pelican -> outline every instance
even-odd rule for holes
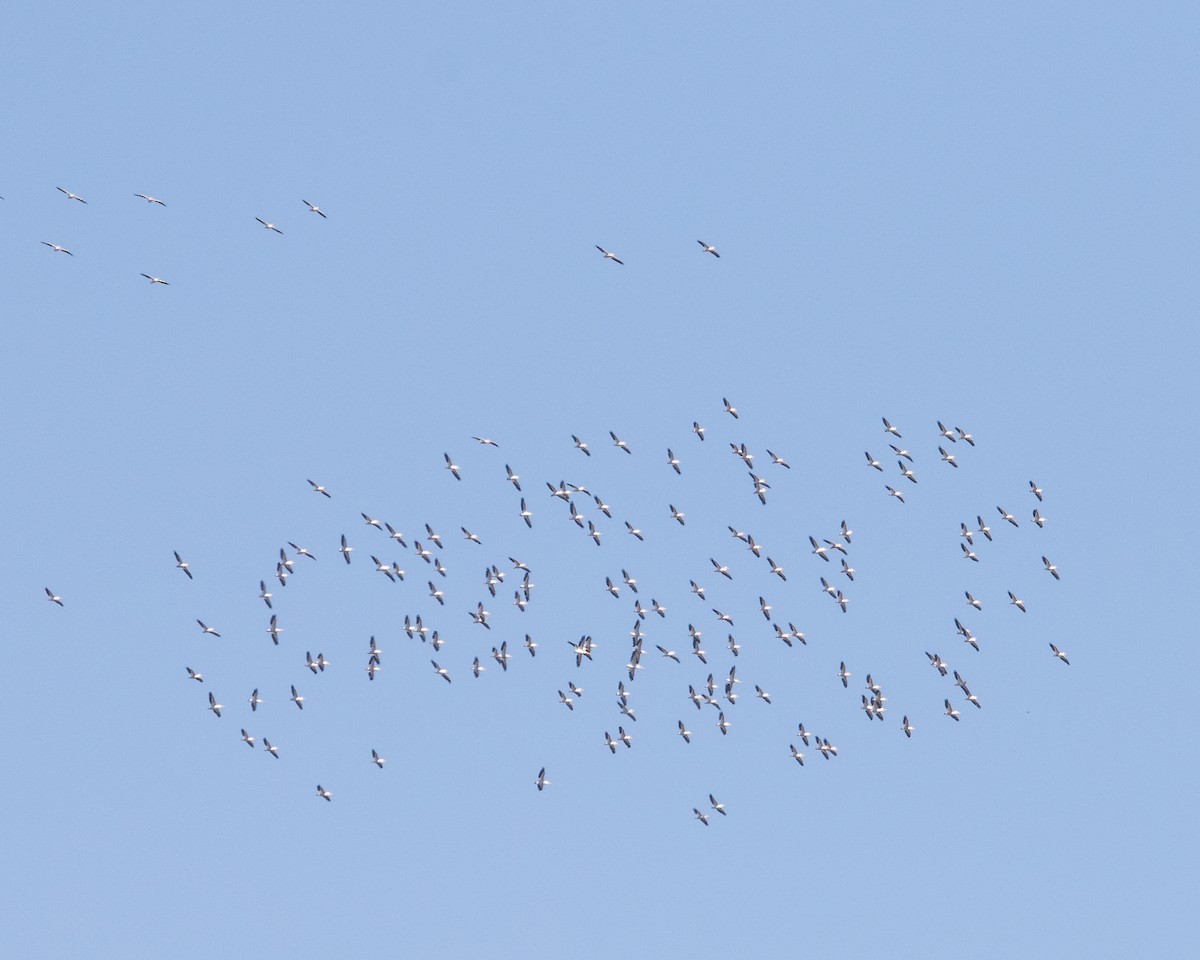
[[[990,529],[981,516],[977,515],[978,528],[978,532],[984,536],[990,543],[993,539]]]
[[[981,611],[982,607],[981,602],[975,598],[973,596],[969,591],[965,591],[965,594],[968,604],[976,609]]]
[[[778,465],[790,469],[790,464],[783,458],[772,452],[768,447],[767,452],[770,457],[773,465]]]
[[[622,726],[618,726],[618,741],[623,743],[627,749],[631,747],[631,743],[632,739],[631,735],[626,732]]]
[[[217,702],[214,695],[211,691],[208,695],[209,705],[207,709],[214,713],[219,718],[221,715],[220,711],[223,706],[224,705]]]
[[[444,453],[445,467],[456,479],[461,481],[461,477],[458,465],[454,463],[448,453]]]
[[[872,467],[881,472],[883,469],[879,461],[872,457],[870,453],[865,451],[865,456],[869,467]]]
[[[209,634],[219,638],[222,635],[213,628],[205,624],[204,622],[197,619],[196,621],[201,628],[203,634]],[[61,604],[59,598],[51,596],[51,599]]]
[[[816,541],[815,538],[810,535],[809,540],[812,547],[812,553],[819,556],[827,562],[829,562],[829,558],[827,554],[827,548],[824,546],[819,546]]]
[[[760,595],[759,598],[759,608],[765,619],[770,620],[770,612],[773,608],[770,604],[766,603],[764,597]]]
[[[301,200],[308,208],[309,212],[317,214],[324,218],[328,218],[324,211],[320,209],[317,205],[313,204],[306,200]]]
[[[846,670],[844,661],[840,663],[839,670],[837,675],[843,684],[844,688],[848,688],[848,679],[853,675]]]
[[[734,626],[734,622],[731,616],[713,607],[713,612],[719,621],[728,623],[730,626]]]
[[[911,734],[914,728],[906,714],[902,720],[902,729],[906,737],[911,738]]]
[[[691,732],[687,730],[682,720],[679,720],[678,725],[677,734],[683,739],[685,743],[690,743]]]
[[[939,436],[948,440],[951,442],[957,442],[957,437],[955,433],[944,425],[941,421],[937,421]]]
[[[959,711],[953,707],[948,699],[944,699],[945,710],[945,714],[957,722],[959,721]]]
[[[973,545],[973,535],[965,523],[960,523],[960,537],[968,543]]]
[[[1039,502],[1043,502],[1043,491],[1032,479],[1029,483],[1030,492],[1034,494]]]
[[[538,645],[529,634],[525,634],[524,646],[530,653],[531,657],[536,656],[536,649]]]
[[[267,739],[263,738],[264,749],[274,757],[277,759],[279,758],[278,750],[278,746],[274,745]]]
[[[194,671],[191,667],[186,667],[188,678],[202,683],[204,679],[203,674]]]
[[[169,282],[156,276],[153,276],[143,272],[140,275],[150,281],[151,285],[159,284],[164,285],[170,285]]]
[[[762,700],[768,704],[772,703],[771,702],[770,694],[762,689],[760,685],[755,685],[756,697]]]
[[[596,249],[602,253],[603,259],[610,260],[617,264],[623,265],[623,261],[617,258],[615,254],[596,244]]]
[[[354,548],[349,546],[345,535],[343,534],[340,539],[340,547],[338,552],[342,554],[346,564],[350,564],[351,562],[350,554]]]
[[[187,575],[189,579],[194,579],[189,567],[188,562],[184,561],[177,551],[173,553],[176,560],[176,566]]]
[[[330,802],[332,798],[332,792],[323,788],[319,783],[316,788],[317,796]]]
[[[438,665],[436,661],[430,661],[435,670],[435,673],[443,678],[448,684],[452,681],[446,669]]]
[[[241,740],[246,743],[253,750],[255,738],[249,735],[245,729],[241,727]]]
[[[601,532],[595,527],[593,521],[588,521],[588,532],[589,536],[595,543],[598,547],[600,544]]]
[[[263,600],[268,608],[271,609],[272,607],[271,599],[274,595],[266,589],[265,581],[260,580],[260,592],[258,598]]]
[[[331,495],[325,487],[309,479],[307,480],[314,492],[321,494],[331,499]]]
[[[728,567],[719,563],[714,559],[710,557],[710,561],[713,566],[715,571],[728,579],[732,580],[732,576],[729,572]]]
[[[277,622],[277,615],[273,614],[270,619],[268,627],[266,631],[271,637],[275,645],[278,645],[278,637],[279,633],[283,632],[283,629],[278,627]]]
[[[902,475],[911,482],[916,483],[918,482],[913,471],[904,465],[903,461],[898,460],[898,465]]]
[[[1050,562],[1047,557],[1043,555],[1041,559],[1046,570],[1057,580],[1061,579],[1057,569],[1056,565]]]
[[[626,441],[618,438],[614,431],[610,431],[610,437],[612,438],[614,446],[621,449],[628,454],[632,454]]]
[[[890,423],[886,417],[883,418],[881,418],[884,426],[885,433],[891,434],[900,439],[901,435],[897,429]]]
[[[291,695],[289,699],[297,705],[298,709],[303,709],[303,702],[305,698],[299,694],[295,686],[291,685]]]
[[[702,251],[711,254],[716,258],[720,258],[720,255],[716,248],[702,240],[697,240],[698,244],[702,247]]]
[[[704,440],[705,428],[695,421],[693,423],[693,431],[699,438],[702,442]]]
[[[804,724],[801,722],[798,727],[797,737],[801,738],[805,746],[809,746],[809,733],[805,728]]]
[[[1003,520],[1007,521],[1015,527],[1019,525],[1011,513],[1009,513],[1001,507],[997,505],[997,510]]]
[[[407,544],[402,533],[394,528],[390,523],[385,523],[384,526],[388,532],[389,538],[399,543],[401,547],[407,548]]]
[[[635,537],[640,541],[644,541],[644,537],[641,530],[635,527],[626,520],[625,525],[629,534]]]
[[[60,606],[60,607],[64,606],[62,598],[54,593],[47,587],[45,590],[47,600]]]
[[[732,725],[731,722],[727,721],[723,711],[721,711],[717,722],[715,725],[721,730],[722,735],[726,735],[728,727]]]
[[[1039,529],[1044,528],[1045,518],[1041,516],[1039,510],[1034,509],[1032,516],[1032,520],[1038,527]]]
[[[666,612],[666,607],[653,598],[651,599],[651,610],[660,616],[660,618],[665,618]]]
[[[727,398],[723,398],[723,407],[724,411],[736,419],[740,419],[737,410],[730,403]]]
[[[275,225],[260,218],[256,217],[256,221],[260,223],[264,228],[282,235],[282,232]]]
[[[1059,659],[1065,664],[1069,665],[1069,661],[1065,652],[1059,649],[1052,641],[1049,645],[1054,656]]]
[[[251,706],[252,712],[256,712],[258,705],[264,701],[259,696],[259,691],[256,687],[252,692],[248,702]]]
[[[475,657],[473,661],[472,670],[474,677],[478,678],[481,672],[483,672],[487,669],[480,663],[479,657]]]
[[[708,816],[697,808],[694,807],[694,818],[698,820],[707,827],[709,824]]]
[[[474,623],[481,625],[490,630],[490,626],[487,622],[489,612],[484,607],[482,602],[479,602],[475,611],[469,613]]]
[[[885,484],[885,489],[887,490],[889,495],[898,499],[901,503],[905,503],[903,495],[891,487]]]
[[[75,200],[85,204],[88,202],[81,197],[61,187],[56,187],[57,190],[65,195],[70,200]]]
[[[670,659],[677,663],[681,662],[677,654],[674,650],[670,650],[660,645],[656,645],[656,647],[664,658]]]
[[[966,543],[960,544],[965,558],[977,562],[979,562],[977,555],[968,547]]]
[[[842,568],[841,572],[852,582],[854,579],[855,568],[849,566],[848,562],[844,559],[841,560]]]
[[[793,759],[803,767],[804,761],[804,754],[798,750],[794,744],[789,744],[790,752]]]
[[[1018,608],[1022,613],[1027,612],[1023,601],[1015,596],[1012,591],[1008,591],[1008,595],[1010,599],[1010,603]]]
[[[149,204],[157,204],[165,207],[165,203],[160,199],[152,196],[144,195],[139,193],[133,195],[136,197],[144,200]]]
[[[973,447],[975,444],[974,438],[960,427],[955,427],[959,439],[964,441]]]
[[[786,576],[783,567],[777,564],[769,557],[767,557],[767,561],[771,569],[770,570],[771,574],[778,576],[782,580],[786,581]]]
[[[942,461],[949,463],[952,467],[957,468],[958,466],[955,456],[947,452],[943,447],[939,446],[938,448]]]
[[[73,256],[73,253],[68,249],[63,246],[51,243],[46,241],[41,241],[42,244],[50,247],[53,252],[58,252]]]
[[[847,612],[848,599],[843,594],[841,590],[837,590],[833,597],[840,607],[843,613]]]
[[[550,785],[553,783],[545,777],[545,768],[543,767],[539,772],[538,776],[534,782],[539,792],[543,790],[545,786]]]

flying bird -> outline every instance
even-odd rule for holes
[[[282,231],[278,229],[275,225],[260,218],[256,217],[256,221],[260,223],[264,228],[282,235]]]
[[[309,212],[317,214],[324,218],[328,218],[324,211],[320,209],[317,205],[313,204],[306,200],[301,201],[309,208]]]
[[[65,195],[70,200],[75,200],[85,204],[88,202],[81,197],[61,187],[56,187],[57,190]]]
[[[703,252],[711,254],[715,257],[719,258],[720,254],[714,246],[708,244],[702,240],[697,240],[698,244],[702,247]]]
[[[58,252],[73,256],[73,253],[68,249],[63,246],[44,241],[40,242],[50,248],[54,252]]]
[[[617,264],[623,265],[623,261],[617,258],[615,254],[596,244],[596,249],[602,253],[604,259],[611,260]]]

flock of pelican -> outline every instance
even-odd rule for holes
[[[637,579],[624,567],[604,579],[604,589],[613,599],[632,598],[633,627],[615,698],[621,722],[604,731],[600,744],[616,756],[619,747],[632,748],[633,738],[624,725],[637,719],[630,702],[631,688],[644,666],[647,617],[668,618],[667,607],[655,597],[642,598]],[[700,712],[711,707],[710,720],[723,738],[728,734],[739,695],[736,659],[744,646],[733,636],[734,615],[706,601],[706,588],[692,578],[690,592],[710,610],[722,632],[729,630],[723,653],[732,661],[701,683],[686,684],[686,700]],[[564,504],[566,521],[581,529],[597,548],[610,531],[644,542],[645,531],[627,518],[613,519],[612,507],[584,485],[544,482],[551,500]],[[448,570],[441,557],[445,545],[440,534],[427,523],[420,537],[408,537],[387,521],[356,510],[364,525],[386,538],[380,544],[412,550],[417,560],[426,564],[428,597],[442,613],[446,607]],[[857,572],[849,560],[854,533],[844,520],[830,537],[807,535],[810,552],[829,575],[816,577],[824,594],[845,614],[851,605],[848,592]],[[530,566],[510,555],[510,571],[490,562],[485,568],[482,588],[489,596],[466,607],[470,626],[491,637],[493,613],[486,608],[510,575],[519,575],[511,603],[522,614],[531,602],[534,585]],[[918,485],[917,464],[898,426],[881,417],[884,439],[891,451],[893,482],[882,485],[886,495],[904,505],[906,484]],[[760,472],[792,469],[786,458],[767,448],[765,469],[755,466],[755,455],[745,443],[729,442],[729,449],[745,470],[751,495],[765,506],[772,484]],[[450,685],[454,680],[441,652],[446,639],[419,614],[405,616],[402,629],[410,640],[430,645],[432,675]],[[937,421],[936,446],[938,458],[930,469],[960,469],[958,450],[977,445],[974,436],[962,428]],[[687,623],[687,643],[676,650],[672,644],[654,644],[659,660],[680,666],[686,656],[710,670],[701,628]],[[757,609],[777,640],[790,648],[807,644],[806,635],[754,590]],[[289,540],[279,551],[272,576],[282,589],[300,562],[316,563],[316,553]],[[976,546],[997,536],[980,511],[972,523],[959,522],[962,558],[979,564]],[[506,674],[513,658],[506,638],[462,662],[476,680],[487,670],[486,660]],[[765,569],[765,577],[787,582],[787,573],[750,533],[729,525],[729,531]],[[888,699],[872,674],[867,674],[859,705],[869,721],[884,721]],[[953,695],[981,710],[982,704],[958,670],[952,670],[939,653],[924,653],[941,678],[953,673]],[[527,530],[534,530],[534,515],[520,475],[503,462],[503,481],[518,493],[518,516]],[[395,584],[410,577],[398,562],[379,559],[382,547],[365,548],[371,571]],[[258,581],[258,595],[270,612],[266,631],[277,648],[283,631],[265,573]],[[814,734],[799,722],[795,739],[830,760],[839,754],[829,737]],[[577,669],[591,663],[600,644],[587,634],[566,642]],[[382,669],[382,649],[373,635],[369,640],[364,671],[372,683]],[[1028,522],[1039,531],[1045,526],[1043,489],[1031,479],[1027,493],[1037,501]],[[584,690],[571,680],[556,691],[559,703],[572,713]],[[712,813],[726,816],[725,806],[710,792],[708,807],[693,806],[694,818],[707,827]],[[332,662],[321,652],[305,651],[304,666],[314,675],[323,674]],[[635,444],[609,430],[610,446],[627,458],[635,456]],[[355,563],[353,538],[342,533],[336,551],[347,566]],[[729,565],[709,556],[709,575],[731,582],[735,577]],[[459,483],[468,472],[448,451],[443,453],[444,469]],[[965,644],[979,652],[979,638],[956,616],[955,630]],[[1018,515],[997,504],[993,523],[1020,528]],[[669,446],[662,461],[675,476],[683,475],[683,459]],[[663,510],[678,526],[686,526],[689,515],[668,500]],[[600,452],[578,435],[570,435],[573,448],[589,459]],[[190,563],[176,550],[175,566],[190,582],[196,578]],[[226,707],[208,690],[206,709],[219,719]],[[848,689],[852,675],[843,660],[832,679]],[[945,695],[942,713],[957,724],[961,710]],[[887,475],[886,463],[865,450],[867,468]],[[696,734],[679,718],[674,733],[688,745]],[[483,546],[482,538],[463,523],[460,527],[463,542]],[[223,635],[206,621],[195,618],[202,636],[218,639]],[[324,485],[308,478],[310,491],[329,501],[335,497]],[[264,700],[256,686],[246,702],[253,717]],[[788,745],[789,757],[802,767],[807,756],[794,741]],[[771,706],[772,696],[761,684],[754,684],[754,700]],[[1042,554],[1042,567],[1056,582],[1062,578],[1056,564]],[[292,683],[288,700],[302,712],[306,699]],[[728,398],[722,398],[721,412],[737,422],[741,417]],[[1009,589],[1009,605],[1023,614],[1028,610],[1024,600]],[[521,647],[533,658],[540,645],[526,632]],[[907,739],[917,730],[905,712],[898,727]],[[552,784],[542,766],[533,782],[539,792]],[[164,199],[137,192],[133,196],[152,206],[166,207]],[[204,674],[187,664],[186,679],[199,684],[206,683]],[[253,219],[266,231],[283,235],[277,224],[257,216]],[[168,286],[170,281],[151,273],[139,274],[152,286]],[[499,449],[498,441],[476,435],[471,439],[482,448]],[[706,443],[706,427],[693,420],[694,442]],[[368,761],[382,771],[386,760],[372,746]],[[279,760],[280,746],[262,737],[263,750]],[[964,592],[968,607],[980,612],[984,604],[968,590]],[[614,252],[596,244],[602,259],[625,265]],[[1050,642],[1051,656],[1069,666],[1068,654]],[[58,186],[66,200],[86,205],[86,198]],[[46,586],[46,600],[62,608],[65,599]],[[698,239],[699,251],[720,258],[717,247]],[[53,252],[75,256],[65,245],[41,240]],[[324,219],[328,216],[318,205],[302,200],[307,211]],[[240,741],[254,749],[257,737],[240,728]],[[318,783],[316,797],[330,802],[334,793]],[[580,507],[596,509],[593,520]]]

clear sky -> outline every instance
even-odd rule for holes
[[[1190,728],[1195,576],[1198,42],[1195,4],[727,3],[145,4],[121,5],[12,3],[0,39],[0,164],[3,697],[0,955],[15,957],[591,957],[928,955],[958,950],[977,958],[1164,955],[1194,941],[1197,757]],[[740,679],[726,737],[685,692],[737,664]],[[580,493],[574,504],[603,534],[597,548],[544,486],[565,480],[602,496],[613,518]],[[668,607],[644,621],[646,655],[635,683],[625,675],[636,598]],[[810,550],[848,521],[853,583]],[[412,551],[427,522],[443,537],[444,581]],[[760,595],[809,642],[786,648],[757,609]],[[995,534],[963,559],[958,525],[980,514]],[[310,549],[284,588],[271,575],[289,540]],[[729,445],[745,443],[769,489],[764,507]],[[882,724],[859,709],[868,672],[888,696]],[[437,654],[400,628],[418,613],[446,642]],[[726,527],[751,533],[788,575],[778,580]],[[961,671],[982,709],[929,666],[927,650]],[[511,556],[532,567],[532,601],[516,609]],[[798,722],[839,748],[829,762],[795,736]],[[265,578],[283,634],[273,646],[258,581]],[[519,473],[534,525],[526,529],[504,465]],[[364,512],[402,530],[408,550],[362,522]],[[595,658],[577,668],[568,641],[594,636]],[[889,440],[911,451],[916,485],[901,477]],[[973,433],[977,446],[939,440],[936,421]],[[385,650],[375,683],[364,673],[370,636]],[[373,570],[371,554],[407,570],[399,585]],[[482,580],[493,562],[508,574],[493,601]],[[702,632],[708,667],[690,656],[689,623]],[[845,615],[820,590],[823,576],[850,599]],[[624,678],[637,721],[621,716],[614,694]],[[506,673],[487,653],[505,639],[514,656]],[[955,634],[956,616],[981,640],[978,653]],[[569,682],[584,688],[570,712],[558,700]],[[491,612],[488,631],[468,617],[480,600]],[[605,748],[623,724],[633,747]],[[332,662],[314,677],[305,651]]]

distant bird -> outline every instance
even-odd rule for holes
[[[498,447],[498,443],[488,438],[474,436],[471,438],[481,445],[496,447]]]
[[[448,684],[452,681],[446,669],[442,667],[435,661],[430,660],[435,670],[435,673],[443,678]]]
[[[308,481],[314,492],[321,494],[331,499],[331,495],[325,487],[309,479]]]
[[[151,196],[145,195],[138,193],[140,194],[134,194],[135,197],[145,200],[147,203],[152,205],[157,204],[165,207],[165,203],[161,199]]]
[[[268,608],[272,609],[271,599],[274,595],[266,590],[265,581],[260,580],[260,592],[258,598],[263,600]]]
[[[960,545],[965,558],[977,562],[979,562],[978,556],[964,543]]]
[[[63,246],[44,241],[40,243],[51,248],[53,252],[58,252],[73,256],[73,253],[68,249]]]
[[[951,442],[957,442],[957,437],[955,433],[947,428],[941,421],[937,421],[939,436],[948,440]]]
[[[959,711],[953,707],[948,699],[944,699],[945,709],[945,714],[957,722],[959,719]]]
[[[837,675],[843,684],[844,688],[848,688],[848,678],[853,675],[847,671],[844,661],[840,663],[839,670]]]
[[[681,474],[680,463],[677,457],[673,453],[669,447],[667,450],[667,462],[678,475]]]
[[[253,750],[255,738],[249,735],[245,729],[241,727],[241,740],[246,743]]]
[[[1056,565],[1050,562],[1047,557],[1043,555],[1041,559],[1042,559],[1045,569],[1057,580],[1061,579],[1058,571]]]
[[[1065,664],[1069,665],[1069,661],[1065,652],[1059,649],[1052,641],[1049,645],[1054,656],[1059,659]]]
[[[1029,481],[1030,492],[1034,494],[1039,502],[1043,502],[1043,491],[1033,480]]]
[[[709,822],[708,816],[697,808],[694,807],[694,818],[700,821],[703,825],[708,826]]]
[[[911,738],[911,734],[914,728],[906,714],[902,720],[902,729],[906,737]]]
[[[178,552],[176,550],[174,553],[177,568],[186,574],[189,579],[194,579],[193,575],[190,570],[188,562],[184,561]]]
[[[1015,527],[1019,525],[1018,524],[1013,515],[1000,506],[997,506],[997,510],[1003,520],[1005,520]]]
[[[185,667],[189,679],[199,682],[203,682],[204,680],[203,674],[197,672],[189,667]]]
[[[196,621],[201,628],[203,634],[212,635],[219,638],[222,635],[213,628],[207,625],[202,621],[198,619]],[[58,602],[58,598],[51,598]]]
[[[277,616],[273,614],[270,619],[268,627],[266,631],[271,637],[275,645],[278,645],[278,637],[279,633],[283,632],[283,628],[278,627]]]
[[[885,485],[885,489],[887,490],[889,495],[898,499],[901,503],[905,502],[903,495],[891,487],[892,486]]]
[[[716,725],[721,732],[723,736],[727,734],[727,728],[733,724],[726,719],[723,711],[719,713],[719,717]]]
[[[613,445],[618,448],[623,450],[626,454],[632,454],[626,441],[618,438],[614,431],[610,431],[610,436],[613,441]]]
[[[264,701],[259,696],[259,692],[258,688],[255,688],[252,693],[248,701],[253,712],[257,711],[257,706]]]
[[[380,756],[376,750],[372,749],[371,753],[372,757],[371,762],[382,770],[386,760]]]
[[[299,709],[303,710],[303,702],[305,698],[299,694],[295,686],[291,684],[291,695],[289,699],[296,704]]]
[[[81,197],[61,187],[56,187],[57,190],[65,195],[70,200],[75,200],[85,204],[88,202]]]
[[[762,689],[760,685],[755,685],[756,696],[768,704],[772,703],[771,702],[770,694]]]
[[[768,448],[766,451],[771,459],[773,465],[778,465],[790,469],[790,465],[781,457],[774,453]]]
[[[309,208],[309,212],[317,214],[323,218],[327,218],[327,215],[316,205],[302,199],[302,202]]]
[[[872,457],[872,456],[869,452],[865,452],[865,456],[869,467],[870,466],[881,472],[883,469],[879,461]]]
[[[340,539],[340,546],[338,552],[342,554],[347,565],[351,564],[351,559],[350,554],[354,548],[349,546],[345,535],[343,534]]]
[[[590,458],[591,454],[588,448],[588,444],[575,435],[571,435],[571,437],[575,447],[583,452]]]
[[[718,802],[710,792],[709,796],[710,804],[713,810],[714,810],[722,815],[726,815],[725,807],[723,803]]]
[[[789,744],[790,752],[793,759],[802,766],[804,765],[804,754],[798,750],[794,744]]]
[[[1032,516],[1032,521],[1037,525],[1039,529],[1043,528],[1045,523],[1045,518],[1041,516],[1039,510],[1034,509]]]
[[[727,566],[719,563],[714,559],[710,557],[710,561],[714,567],[714,571],[730,580],[733,579]]]
[[[981,602],[975,598],[973,596],[969,591],[965,591],[965,594],[968,604],[978,610],[982,609]]]
[[[881,418],[884,426],[885,432],[893,435],[900,439],[902,436],[898,430],[890,423],[886,417]]]
[[[162,285],[170,285],[169,282],[159,277],[150,275],[146,273],[139,274],[150,281],[151,285],[159,284]]]
[[[602,253],[604,259],[611,260],[615,263],[623,265],[623,261],[617,258],[615,254],[596,244],[596,249]]]
[[[457,480],[461,481],[461,477],[458,465],[454,463],[448,453],[444,453],[445,467],[454,477]]]
[[[974,438],[960,427],[955,428],[958,434],[958,438],[966,442],[973,447],[975,444]]]
[[[768,557],[767,561],[771,569],[770,573],[777,576],[782,580],[786,581],[786,576],[783,567],[775,563],[772,559]]]
[[[938,448],[942,461],[949,463],[952,467],[957,468],[958,466],[955,456],[947,452],[943,447],[939,446]]]
[[[693,432],[698,436],[701,441],[703,441],[705,436],[705,428],[695,421],[693,423]]]
[[[543,766],[534,782],[539,792],[543,790],[545,786],[551,785],[552,782],[545,777],[545,769]]]
[[[727,398],[723,398],[723,407],[725,412],[736,419],[740,419],[737,410],[730,403]]]
[[[1023,601],[1015,596],[1012,591],[1008,591],[1008,595],[1010,599],[1010,603],[1018,608],[1022,613],[1027,612]]]
[[[332,798],[332,792],[323,788],[319,783],[316,788],[317,796],[330,802]]]
[[[644,541],[644,537],[641,530],[635,527],[626,520],[625,525],[629,534],[635,537],[640,541]]]
[[[275,225],[260,218],[256,217],[256,221],[260,223],[264,228],[282,235],[282,231],[278,229]]]
[[[207,709],[214,713],[219,718],[221,715],[220,711],[224,705],[217,702],[214,695],[211,691],[208,696],[209,705]]]
[[[683,739],[685,743],[690,743],[691,732],[687,730],[683,722],[684,721],[678,721],[678,725],[677,734]]]
[[[277,759],[279,758],[278,750],[278,746],[274,745],[264,737],[263,741],[264,749],[274,757]]]
[[[702,240],[697,240],[698,244],[702,247],[703,252],[709,253],[718,258],[721,256],[714,246],[708,244]]]

